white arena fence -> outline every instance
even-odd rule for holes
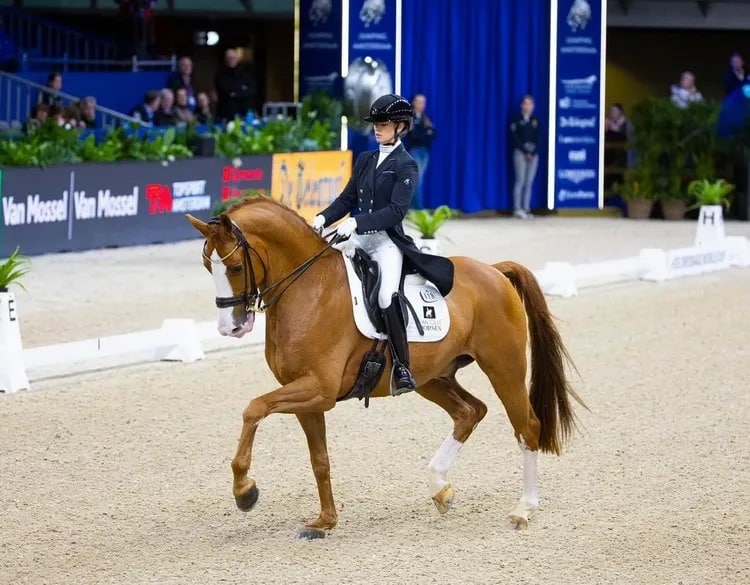
[[[13,293],[0,293],[0,392],[10,393],[30,388],[28,371],[32,374],[31,379],[84,371],[112,365],[121,365],[154,361],[177,361],[188,363],[206,358],[206,351],[252,346],[262,347],[265,339],[265,318],[258,314],[253,332],[240,339],[228,338],[218,335],[215,321],[199,322],[189,319],[166,319],[159,329],[23,349]],[[723,222],[706,221],[707,215],[701,209],[694,246],[669,250],[649,248],[641,249],[638,256],[576,265],[565,262],[549,262],[534,273],[546,295],[568,298],[577,295],[580,289],[636,280],[659,282],[738,267],[750,267],[750,240],[740,236],[725,236]]]

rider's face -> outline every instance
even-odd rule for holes
[[[375,122],[373,125],[376,140],[378,144],[387,144],[395,142],[396,124],[393,122]]]

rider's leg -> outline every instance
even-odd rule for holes
[[[389,238],[376,248],[378,249],[372,254],[380,266],[381,274],[381,284],[378,301],[383,314],[389,340],[394,369],[395,387],[393,394],[398,395],[416,388],[416,383],[409,369],[409,355],[405,321],[397,295],[402,272],[403,254]]]

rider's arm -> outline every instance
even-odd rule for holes
[[[409,160],[398,166],[396,173],[396,179],[393,187],[390,204],[374,213],[362,214],[355,216],[357,223],[357,233],[364,234],[385,230],[401,223],[410,207],[418,178],[418,169],[415,160]]]
[[[362,166],[365,161],[365,153],[361,153],[356,162],[351,176],[345,187],[339,196],[324,210],[320,213],[326,220],[325,226],[332,224],[349,213],[356,207],[358,202],[357,189],[357,178]]]

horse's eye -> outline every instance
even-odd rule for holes
[[[241,273],[242,269],[242,265],[240,264],[236,264],[228,267],[227,272],[231,275],[238,275]]]

